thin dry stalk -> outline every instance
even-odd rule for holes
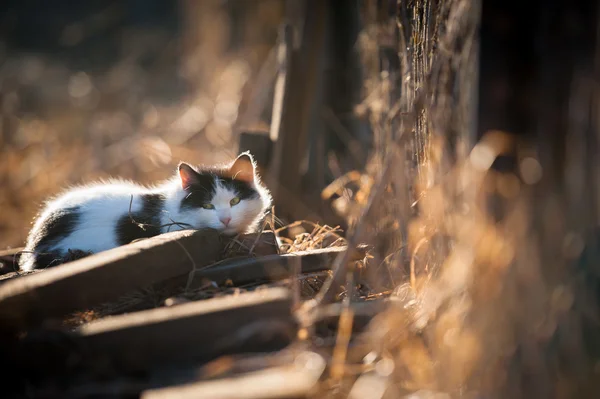
[[[346,362],[348,347],[352,334],[352,330],[354,314],[348,296],[344,303],[345,305],[340,316],[336,338],[336,342],[332,356],[330,376],[336,384],[344,377],[346,368]]]

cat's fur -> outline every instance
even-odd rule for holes
[[[55,199],[49,201],[35,222],[27,240],[19,265],[22,271],[53,266],[66,262],[73,253],[95,253],[126,244],[136,239],[149,237],[174,230],[212,228],[229,235],[253,231],[271,204],[271,197],[267,189],[261,184],[252,156],[245,152],[229,165],[195,168],[185,163],[180,163],[177,174],[171,179],[155,187],[147,188],[128,181],[109,181],[70,189]],[[211,203],[214,209],[204,209],[203,205],[211,208]]]

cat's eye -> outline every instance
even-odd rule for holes
[[[209,203],[204,203],[206,204],[202,204],[202,208],[205,209],[209,210],[214,209],[214,205]]]
[[[236,205],[240,202],[240,198],[239,197],[235,197],[230,200],[230,205],[232,206]]]

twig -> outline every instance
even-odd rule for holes
[[[416,292],[416,284],[415,263],[415,258],[419,250],[423,244],[428,243],[428,239],[426,237],[422,237],[418,242],[415,248],[411,257],[410,266],[410,284],[412,289]]]
[[[330,374],[333,379],[337,381],[341,380],[344,375],[346,358],[349,343],[352,331],[354,312],[350,304],[350,295],[347,295],[344,301],[344,306],[339,319],[335,346],[333,352],[331,366],[331,372]]]
[[[377,185],[372,192],[367,204],[363,209],[348,243],[348,250],[336,257],[333,267],[334,272],[332,278],[327,280],[317,297],[312,302],[307,302],[307,306],[311,307],[330,302],[334,299],[335,295],[333,289],[334,286],[340,285],[345,274],[346,267],[351,257],[351,252],[362,242],[363,233],[366,223],[366,217],[372,205],[383,193],[393,169],[391,166],[395,163],[395,153],[385,166]]]
[[[291,280],[293,297],[293,308],[296,309],[300,306],[301,300],[300,288],[301,282],[299,278],[301,271],[301,257],[292,257],[291,261],[293,270],[293,274],[290,280]]]
[[[230,239],[225,249],[225,251],[231,250],[234,244],[238,244],[240,248],[247,250],[250,254],[251,251],[249,247],[247,246],[241,241],[239,239],[240,234],[239,234],[234,237]]]
[[[340,194],[341,191],[348,183],[360,180],[363,175],[359,172],[355,170],[348,172],[336,179],[321,191],[321,197],[324,201],[330,198],[335,194]]]
[[[132,205],[134,197],[132,193],[130,201],[128,212],[129,217],[132,223],[136,225],[142,229],[142,230],[146,231],[146,227],[156,227],[160,229],[165,228],[163,227],[168,227],[167,232],[170,232],[170,227],[175,225],[183,229],[186,227],[191,228],[194,227],[190,224],[182,222],[175,222],[169,215],[169,220],[171,220],[171,223],[156,226],[158,225],[144,223],[140,223],[135,220],[132,213]]]
[[[170,219],[172,223],[165,224],[157,227],[160,227],[158,228],[169,227],[166,232],[170,232],[170,227],[174,225],[176,225],[182,229],[185,229],[186,227],[190,228],[194,227],[190,224],[181,222],[178,222],[174,221],[169,215],[169,221]]]
[[[333,287],[341,285],[345,270],[348,264],[352,250],[358,246],[362,241],[368,213],[373,205],[383,194],[390,180],[392,171],[396,170],[395,166],[398,161],[399,155],[398,149],[409,139],[410,135],[406,134],[400,134],[393,143],[395,151],[392,151],[386,163],[374,189],[370,191],[366,205],[362,209],[360,215],[348,242],[348,251],[341,254],[335,259],[333,267],[333,276],[326,282],[316,298],[306,304],[309,309],[334,300]],[[425,90],[422,90],[417,93],[412,104],[412,111],[409,115],[411,120],[407,121],[407,126],[414,124],[419,110],[424,107],[425,95]]]
[[[258,243],[266,226],[267,220],[264,220],[262,224],[261,228],[256,237],[249,251],[249,254],[253,254],[254,249]]]
[[[275,221],[276,218],[275,213],[274,206],[272,206],[271,209],[270,213],[271,215],[271,228],[276,236],[277,236],[275,229],[276,228]]]
[[[185,246],[178,241],[173,241],[176,243],[180,246],[185,253],[189,260],[191,261],[192,265],[192,271],[188,277],[188,280],[186,286],[186,291],[188,290],[192,280],[193,280],[193,272],[197,271],[197,267],[196,263],[193,258],[189,252],[185,247]]]

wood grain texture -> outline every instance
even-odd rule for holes
[[[107,251],[38,273],[20,277],[4,283],[0,287],[0,322],[5,328],[15,330],[23,329],[41,324],[45,319],[62,317],[74,311],[88,308],[101,303],[113,300],[126,293],[190,271],[194,268],[213,263],[218,258],[222,247],[220,238],[215,231],[197,231],[186,230],[161,235]]]
[[[207,279],[222,285],[229,281],[234,287],[255,282],[267,282],[276,281],[288,278],[294,275],[293,261],[299,259],[301,263],[300,273],[308,273],[329,270],[336,256],[345,251],[347,247],[334,247],[279,255],[271,255],[255,258],[239,258],[226,260],[216,265],[197,270],[194,275],[190,288],[194,288],[202,284],[202,280]]]
[[[95,363],[101,362],[117,369],[134,370],[148,369],[170,362],[205,361],[220,355],[235,353],[239,351],[247,353],[283,349],[295,336],[297,325],[291,313],[292,303],[288,290],[280,288],[269,289],[227,296],[111,317],[87,324],[75,331],[75,341]]]
[[[323,357],[313,352],[303,352],[298,354],[293,362],[287,365],[271,368],[235,376],[208,381],[203,381],[177,386],[148,390],[142,393],[141,399],[188,399],[196,398],[229,399],[297,399],[311,397],[325,368],[325,361]]]

